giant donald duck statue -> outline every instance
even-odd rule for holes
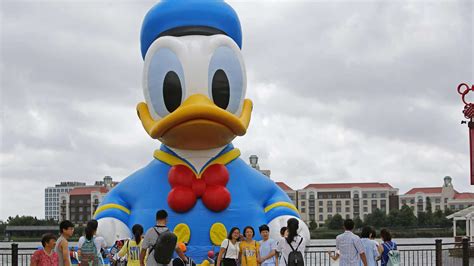
[[[234,138],[245,134],[249,124],[252,110],[252,101],[244,98],[246,91],[246,72],[241,52],[242,42],[241,26],[237,14],[228,4],[219,0],[164,0],[153,7],[145,16],[141,31],[141,52],[144,59],[143,84],[145,103],[138,103],[137,112],[143,126],[150,136],[162,142],[161,148],[155,151],[153,160],[143,168],[135,172],[110,191],[96,211],[95,216],[99,223],[98,233],[106,238],[108,243],[130,237],[130,228],[135,224],[140,224],[146,229],[155,225],[155,212],[163,208],[169,213],[168,226],[178,237],[178,241],[188,242],[187,255],[199,261],[207,257],[207,252],[220,244],[227,234],[227,229],[236,226],[242,228],[249,225],[255,228],[263,224],[269,224],[271,237],[278,238],[280,229],[290,217],[299,219],[298,211],[285,193],[271,180],[248,165],[240,157],[240,151],[230,143]],[[309,240],[309,229],[300,219],[300,233]]]

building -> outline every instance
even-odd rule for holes
[[[264,170],[260,169],[260,167],[258,163],[258,156],[256,155],[251,155],[249,158],[250,166],[255,169],[257,170],[266,176],[270,178],[271,172],[270,170]]]
[[[62,182],[53,187],[49,187],[45,188],[45,209],[44,207],[45,215],[45,219],[49,220],[50,219],[59,220],[60,215],[59,212],[59,193],[67,193],[75,187],[81,186],[85,186],[87,183],[79,182]]]
[[[96,181],[94,185],[90,186],[85,185],[76,187],[67,192],[59,193],[60,205],[60,216],[61,220],[69,220],[75,224],[80,225],[85,225],[93,216],[97,208],[107,193],[120,182],[113,181],[111,176],[106,176],[100,181]]]
[[[102,186],[86,186],[82,187],[77,187],[66,193],[60,193],[61,205],[61,213],[60,211],[61,220],[69,220],[77,225],[86,225],[87,221],[91,220],[95,211],[102,200],[110,189],[110,187]]]
[[[427,211],[430,205],[433,212],[437,210],[441,210],[443,211],[447,208],[454,210],[460,210],[474,205],[474,193],[460,193],[454,189],[452,182],[452,178],[448,176],[445,176],[443,186],[439,187],[429,187],[413,188],[408,191],[404,195],[400,195],[400,206],[406,205],[413,208],[416,216],[420,212]]]
[[[318,225],[323,225],[326,220],[332,218],[335,214],[339,214],[345,219],[359,217],[362,219],[368,214],[372,213],[376,208],[388,213],[390,209],[399,209],[398,189],[393,187],[387,183],[337,183],[315,184],[308,184],[305,188],[296,191],[283,182],[276,182],[288,195],[298,209],[300,213],[302,220],[309,224],[311,221],[315,221]]]
[[[296,207],[296,191],[283,182],[275,182],[289,197],[293,202],[293,203]]]
[[[325,184],[310,184],[297,192],[297,208],[299,209],[302,220],[306,222],[314,221],[321,226],[328,219],[332,218],[335,214],[339,214],[345,219],[359,217],[362,219],[367,215],[378,209],[388,213],[390,209],[398,209],[398,189],[393,187],[387,183],[329,183]]]

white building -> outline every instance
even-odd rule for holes
[[[276,182],[289,196],[294,202],[300,213],[302,220],[309,224],[311,220],[322,226],[327,219],[329,219],[336,214],[340,214],[344,219],[359,217],[362,219],[368,214],[372,213],[376,208],[384,211],[388,214],[390,209],[398,209],[398,189],[393,187],[387,183],[340,183],[310,184],[298,191],[292,190],[289,186],[282,182]]]
[[[415,215],[416,215],[420,212],[426,211],[428,206],[427,202],[429,201],[433,212],[437,210],[444,210],[447,208],[454,210],[460,210],[474,205],[474,193],[460,193],[454,189],[452,182],[452,178],[447,175],[444,179],[444,184],[440,187],[429,187],[413,188],[408,191],[404,195],[400,195],[400,206],[406,205],[413,208]]]
[[[85,186],[87,183],[77,182],[62,182],[53,187],[49,187],[45,188],[45,209],[44,207],[45,213],[45,219],[53,219],[58,221],[60,216],[59,211],[59,193],[67,193],[75,187],[80,186]]]

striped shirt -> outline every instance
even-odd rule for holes
[[[359,237],[350,231],[345,231],[344,233],[337,236],[336,241],[336,248],[340,253],[340,266],[360,266],[361,259],[360,258],[360,254],[364,253],[364,247]]]

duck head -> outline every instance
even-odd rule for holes
[[[141,35],[142,54],[144,58],[143,87],[145,102],[139,103],[137,107],[138,115],[145,129],[150,136],[173,148],[192,150],[210,149],[224,146],[232,141],[235,137],[244,135],[249,125],[253,103],[245,98],[246,88],[246,78],[245,67],[241,52],[241,33],[239,20],[233,9],[222,1],[196,1],[168,0],[155,5],[147,14],[143,23]]]

